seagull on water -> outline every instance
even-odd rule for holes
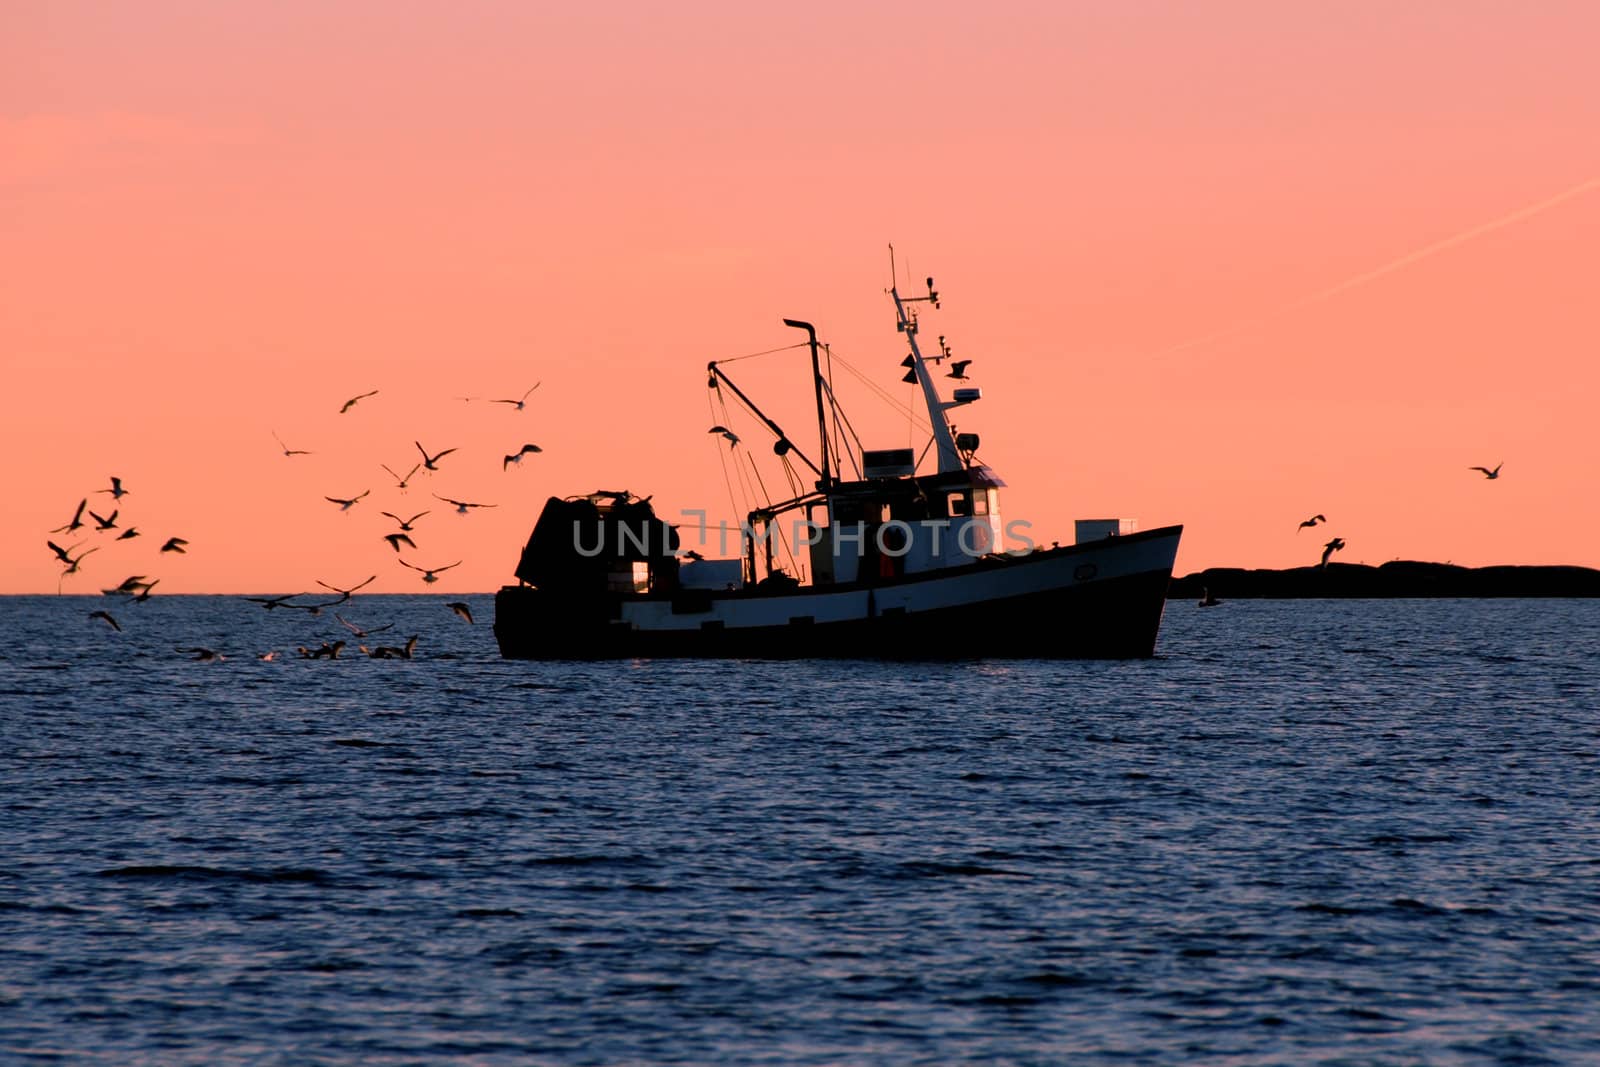
[[[351,409],[359,400],[376,395],[378,394],[378,389],[353,397],[345,402],[340,409],[339,413],[342,414]]]
[[[423,457],[423,462],[422,466],[428,471],[432,472],[437,470],[436,461],[457,450],[456,448],[449,448],[430,456],[419,442],[414,442]]]
[[[519,465],[524,455],[531,453],[538,453],[542,452],[542,448],[535,444],[524,444],[518,452],[514,454],[504,456],[502,467],[503,471],[507,469],[509,465],[515,463]]]
[[[402,477],[386,465],[380,464],[381,467],[395,479],[399,490],[403,491],[408,488],[410,478],[421,468],[421,464],[414,465],[408,473]]]
[[[182,653],[192,653],[193,660],[203,662],[212,662],[224,660],[225,656],[211,649],[197,646],[175,646],[175,651]]]
[[[96,610],[87,614],[90,619],[103,619],[114,631],[121,632],[122,628],[115,618],[108,612],[104,610]]]
[[[98,492],[112,494],[115,500],[120,500],[122,496],[126,495],[130,492],[123,488],[121,479],[114,476],[110,478],[112,488],[99,490]]]
[[[459,514],[466,515],[470,508],[498,507],[498,505],[465,502],[443,497],[436,494],[432,494],[437,498],[454,506]]]
[[[411,635],[403,647],[387,646],[379,646],[375,648],[369,649],[364,646],[359,646],[370,658],[379,659],[412,659],[419,635]]]
[[[469,605],[464,602],[450,602],[444,605],[456,615],[471,625],[474,621]]]
[[[460,565],[460,561],[434,568],[424,568],[410,563],[402,558],[398,561],[404,566],[422,573],[424,582],[430,584],[436,582],[438,573]]]
[[[272,435],[279,445],[285,457],[292,457],[298,455],[309,455],[314,453],[304,450],[290,449],[276,432],[272,430]]]
[[[425,510],[424,512],[418,513],[408,519],[402,519],[395,514],[384,511],[379,513],[395,520],[398,524],[401,532],[412,532],[414,522],[430,512]]]
[[[740,438],[734,432],[719,424],[710,428],[707,432],[722,435],[730,443],[730,448],[740,442]]]
[[[325,496],[326,500],[340,505],[340,511],[347,511],[359,501],[369,494],[371,490],[367,490],[362,493],[352,498],[334,498],[330,496]]]
[[[1321,565],[1324,569],[1328,563],[1330,558],[1333,553],[1346,547],[1345,540],[1341,537],[1336,537],[1325,544],[1321,557]]]
[[[87,503],[86,498],[79,503],[72,519],[66,525],[54,529],[48,532],[55,533],[68,533],[76,531],[84,525],[82,519]]]
[[[1320,514],[1316,514],[1298,524],[1297,533],[1302,529],[1315,527],[1318,523],[1327,521],[1324,515]]]
[[[1498,479],[1500,470],[1503,465],[1503,462],[1491,469],[1481,466],[1476,466],[1470,467],[1467,469],[1481,472],[1489,480]]]
[[[186,554],[185,546],[189,543],[186,539],[174,536],[169,538],[163,545],[160,550],[162,552],[176,552],[182,554]]]

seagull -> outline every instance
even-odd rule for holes
[[[313,454],[311,451],[290,449],[276,433],[272,430],[272,435],[278,443],[285,457],[292,457],[296,455],[308,455]]]
[[[194,661],[209,662],[225,660],[225,656],[209,648],[195,646],[191,647],[175,646],[175,651],[182,653],[192,653]]]
[[[1324,515],[1317,514],[1298,524],[1297,533],[1299,529],[1315,527],[1318,523],[1327,521]]]
[[[270,662],[276,659],[278,654],[276,650],[271,650],[257,655],[257,659],[264,662]]]
[[[504,457],[502,466],[503,472],[511,464],[516,463],[520,464],[522,457],[529,453],[538,453],[542,452],[542,448],[535,444],[524,444],[518,452]]]
[[[1332,554],[1336,551],[1340,550],[1346,547],[1344,539],[1340,537],[1335,537],[1327,543],[1324,547],[1321,558],[1321,563],[1322,567],[1326,567]]]
[[[296,597],[306,595],[302,593],[272,597],[243,597],[245,600],[263,605],[264,610],[270,611],[280,607],[298,607],[300,606],[287,603]]]
[[[378,576],[374,574],[367,579],[348,589],[334,586],[317,579],[315,583],[341,595],[341,599],[334,603],[342,603],[351,599],[353,593],[369,584]],[[333,605],[320,605],[324,607]]]
[[[425,510],[424,512],[418,513],[408,519],[402,519],[395,514],[384,511],[380,513],[396,521],[399,525],[401,532],[413,532],[413,523],[418,519],[430,512]]]
[[[1199,607],[1206,607],[1215,606],[1223,602],[1211,594],[1208,587],[1202,587],[1202,597],[1198,604]]]
[[[378,389],[353,397],[345,402],[340,409],[339,413],[342,414],[349,410],[360,400],[372,396],[377,395]]]
[[[1499,472],[1503,464],[1503,462],[1491,470],[1485,467],[1479,466],[1470,467],[1469,469],[1482,472],[1487,479],[1493,480],[1499,478]]]
[[[457,450],[454,448],[446,449],[440,452],[430,456],[419,442],[414,442],[424,458],[422,466],[427,470],[431,472],[438,469],[436,465],[437,460]]]
[[[101,532],[116,528],[116,521],[119,511],[114,509],[109,517],[103,517],[91,510],[89,513],[90,517],[96,521],[96,532]]]
[[[458,566],[461,561],[456,562],[435,568],[423,568],[400,559],[402,565],[422,573],[424,582],[430,584],[437,581],[437,573]]]
[[[112,494],[115,500],[120,500],[122,496],[126,495],[130,492],[124,489],[120,478],[114,476],[110,478],[112,488],[99,490],[98,492]]]
[[[68,548],[64,548],[51,541],[47,541],[47,545],[61,562],[68,565],[72,562],[69,554],[71,550],[77,548],[77,544],[73,545]]]
[[[690,549],[683,552],[684,557],[692,561],[703,561],[704,557],[702,554],[695,550]]]
[[[379,633],[393,628],[393,623],[370,629],[365,629],[347,620],[336,612],[333,617],[342,625],[348,629],[358,638],[364,638],[371,634]]]
[[[397,554],[400,550],[400,544],[402,543],[414,549],[418,546],[404,533],[394,533],[392,534],[384,535],[383,540],[389,543]]]
[[[397,481],[397,488],[403,491],[408,488],[409,480],[420,468],[421,464],[414,465],[412,469],[403,477],[397,474],[395,471],[380,463],[380,467],[390,474]]]
[[[371,492],[367,490],[353,498],[346,499],[327,496],[324,498],[329,501],[340,505],[340,511],[347,511],[360,500]]]
[[[951,363],[951,368],[947,375],[948,378],[963,380],[967,379],[965,368],[971,364],[972,360],[958,360]]]
[[[167,552],[176,552],[182,554],[186,553],[185,546],[190,542],[180,537],[170,537],[163,545],[160,551],[164,553]]]
[[[117,540],[125,540],[140,536],[139,532],[136,528],[130,527],[120,534]]]
[[[84,525],[82,518],[87,502],[85,497],[79,504],[72,519],[66,525],[53,529],[51,533],[73,532],[80,528]]]
[[[740,439],[734,432],[719,424],[710,428],[707,432],[712,433],[720,434],[729,441],[730,448],[740,442]]]
[[[330,643],[324,641],[318,649],[309,652],[302,648],[301,653],[304,658],[317,659],[323,658],[336,659],[347,643],[341,639]]]
[[[412,659],[415,647],[419,638],[418,635],[411,635],[403,647],[381,646],[371,649],[359,646],[370,658],[379,659]]]
[[[469,605],[464,602],[449,602],[445,606],[451,610],[454,614],[463,619],[471,625],[474,621]]]
[[[114,631],[121,632],[122,628],[115,618],[109,612],[102,610],[98,610],[88,613],[88,617],[92,619],[103,619]]]
[[[433,494],[436,498],[453,505],[459,514],[468,514],[468,508],[496,507],[499,505],[491,504],[484,504],[464,502],[440,496],[437,494]]]
[[[103,591],[108,595],[131,595],[137,590],[145,586],[144,576],[129,576],[117,587]]]
[[[521,399],[497,399],[489,402],[513,405],[515,410],[520,411],[524,409],[526,401],[529,395],[541,385],[542,381],[528,389],[523,395]]]
[[[66,566],[63,572],[63,576],[72,574],[79,571],[81,562],[85,557],[98,549],[98,547],[86,549],[75,558],[70,558],[64,555],[61,557]]]
[[[133,601],[137,603],[142,603],[149,600],[154,586],[159,583],[160,579],[155,580],[144,584],[139,593],[133,597]]]

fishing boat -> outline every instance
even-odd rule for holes
[[[1079,522],[1076,543],[1041,547],[1025,534],[1027,524],[1002,522],[999,476],[977,458],[979,435],[955,432],[948,412],[980,401],[980,389],[961,385],[943,400],[932,368],[951,360],[950,379],[965,380],[941,336],[937,352],[925,356],[919,343],[919,314],[941,303],[931,277],[925,295],[902,296],[897,283],[888,290],[907,350],[904,381],[918,386],[930,433],[921,457],[912,448],[863,449],[833,391],[833,357],[809,322],[785,318],[785,326],[805,331],[814,392],[818,433],[815,461],[713,361],[706,379],[717,401],[741,404],[774,439],[773,449],[798,493],[751,509],[737,530],[738,556],[712,560],[685,546],[685,527],[658,516],[650,499],[621,490],[548,499],[523,550],[511,583],[496,594],[494,630],[503,657],[521,659],[586,659],[622,657],[1133,658],[1153,656],[1182,526],[1131,532],[1118,522]],[[731,452],[743,447],[739,435],[719,424]]]

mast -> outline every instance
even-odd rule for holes
[[[832,479],[830,473],[830,452],[823,396],[824,380],[821,373],[819,357],[819,345],[814,327],[811,323],[794,319],[785,318],[782,323],[791,328],[803,329],[807,332],[813,371],[814,386],[821,453],[821,467],[819,488],[825,491],[831,487]]]
[[[912,368],[922,389],[937,450],[939,473],[958,472],[966,469],[953,438],[945,411],[946,406],[939,398],[935,384],[917,343],[917,324],[915,316],[908,311],[906,304],[918,302],[929,302],[938,308],[938,293],[933,287],[933,278],[927,278],[928,297],[902,298],[895,284],[890,291],[896,306],[898,317],[897,329],[905,334],[909,343]]]

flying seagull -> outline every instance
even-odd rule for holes
[[[426,509],[424,512],[418,513],[408,519],[402,519],[395,514],[384,511],[380,513],[396,521],[399,525],[401,532],[413,532],[413,522],[429,513]]]
[[[423,467],[430,472],[437,470],[436,461],[458,449],[452,448],[446,449],[431,456],[427,452],[419,442],[414,442],[421,453],[423,457]]]
[[[374,574],[367,579],[348,589],[337,587],[316,579],[316,584],[337,593],[341,594],[341,599],[334,603],[342,603],[351,599],[353,593],[369,584],[378,576]],[[320,605],[325,607],[330,605]]]
[[[105,592],[109,595],[130,595],[145,585],[144,576],[129,576],[118,586]]]
[[[122,496],[126,495],[130,492],[122,487],[122,483],[120,478],[114,476],[110,478],[112,488],[99,490],[98,492],[112,494],[115,500],[120,500]]]
[[[79,503],[72,519],[66,525],[54,529],[48,532],[54,533],[73,532],[80,528],[84,525],[82,519],[87,503],[86,498]]]
[[[292,457],[296,455],[307,455],[314,454],[309,451],[303,450],[290,449],[276,432],[272,430],[272,435],[279,445],[285,457]]]
[[[503,471],[507,469],[509,465],[515,463],[520,464],[524,455],[531,453],[538,453],[542,452],[542,448],[535,444],[524,444],[518,452],[514,454],[504,456],[502,467]]]
[[[1335,551],[1342,550],[1346,545],[1344,539],[1340,537],[1336,537],[1325,544],[1321,557],[1321,565],[1324,569],[1328,563],[1330,558]]]
[[[371,634],[379,633],[393,628],[393,623],[369,629],[363,628],[351,622],[336,612],[333,617],[342,625],[349,630],[358,638],[364,638]]]
[[[117,540],[124,540],[136,537],[141,536],[139,532],[136,528],[130,527],[120,534]]]
[[[392,547],[397,554],[400,550],[400,544],[402,543],[414,549],[417,547],[407,534],[403,533],[393,533],[384,535],[383,539]]]
[[[326,495],[325,499],[329,501],[340,505],[340,511],[347,511],[360,500],[371,492],[367,490],[353,498],[334,498]]]
[[[185,539],[176,536],[168,538],[159,551],[164,552],[176,552],[182,554],[186,553],[185,547],[189,542]]]
[[[1468,469],[1482,472],[1487,479],[1493,480],[1498,478],[1500,470],[1504,462],[1496,465],[1492,470],[1481,466],[1474,466]]]
[[[69,553],[79,546],[76,544],[68,548],[64,548],[52,541],[47,541],[47,545],[55,555],[59,561],[65,564],[69,564],[72,562]]]
[[[152,581],[145,583],[137,594],[133,596],[133,601],[137,603],[144,603],[150,599],[154,586],[159,584],[160,578]]]
[[[719,424],[710,428],[707,432],[710,433],[720,434],[729,441],[730,447],[737,445],[741,440],[734,432]]]
[[[972,360],[958,360],[951,363],[951,368],[946,377],[954,379],[963,380],[967,379],[965,368],[971,364]]]
[[[520,399],[497,399],[489,402],[513,405],[515,410],[520,411],[524,409],[526,401],[529,395],[543,383],[539,382],[527,390]]]
[[[474,621],[469,606],[464,602],[449,602],[445,606],[458,616],[471,625]]]
[[[299,593],[273,597],[243,597],[245,600],[262,605],[265,610],[270,611],[280,607],[298,607],[287,602],[294,598],[305,594]]]
[[[398,475],[395,471],[383,464],[379,465],[396,480],[397,488],[403,491],[408,488],[410,478],[421,468],[421,464],[415,464],[405,476]]]
[[[1301,529],[1315,527],[1318,523],[1327,521],[1324,515],[1320,514],[1316,514],[1298,524],[1297,533]]]
[[[89,513],[90,517],[96,521],[96,532],[101,532],[116,528],[116,519],[119,513],[118,509],[114,509],[109,517],[104,517],[90,510]]]
[[[108,612],[104,610],[96,610],[87,614],[89,618],[94,619],[98,618],[104,620],[114,631],[121,632],[122,628],[115,618]]]
[[[66,565],[63,571],[63,576],[79,572],[81,562],[85,557],[98,549],[98,547],[87,549],[74,558],[70,558],[64,555],[61,556],[62,560]]]
[[[353,407],[359,400],[376,395],[379,390],[374,390],[369,392],[357,395],[344,402],[339,412],[341,414],[345,413]]]
[[[464,502],[432,494],[437,498],[454,506],[459,514],[468,514],[468,508],[496,507],[499,505]]]
[[[434,568],[425,568],[417,566],[406,561],[403,558],[399,560],[404,566],[422,573],[424,582],[430,584],[436,582],[438,573],[460,565],[460,561]]]

